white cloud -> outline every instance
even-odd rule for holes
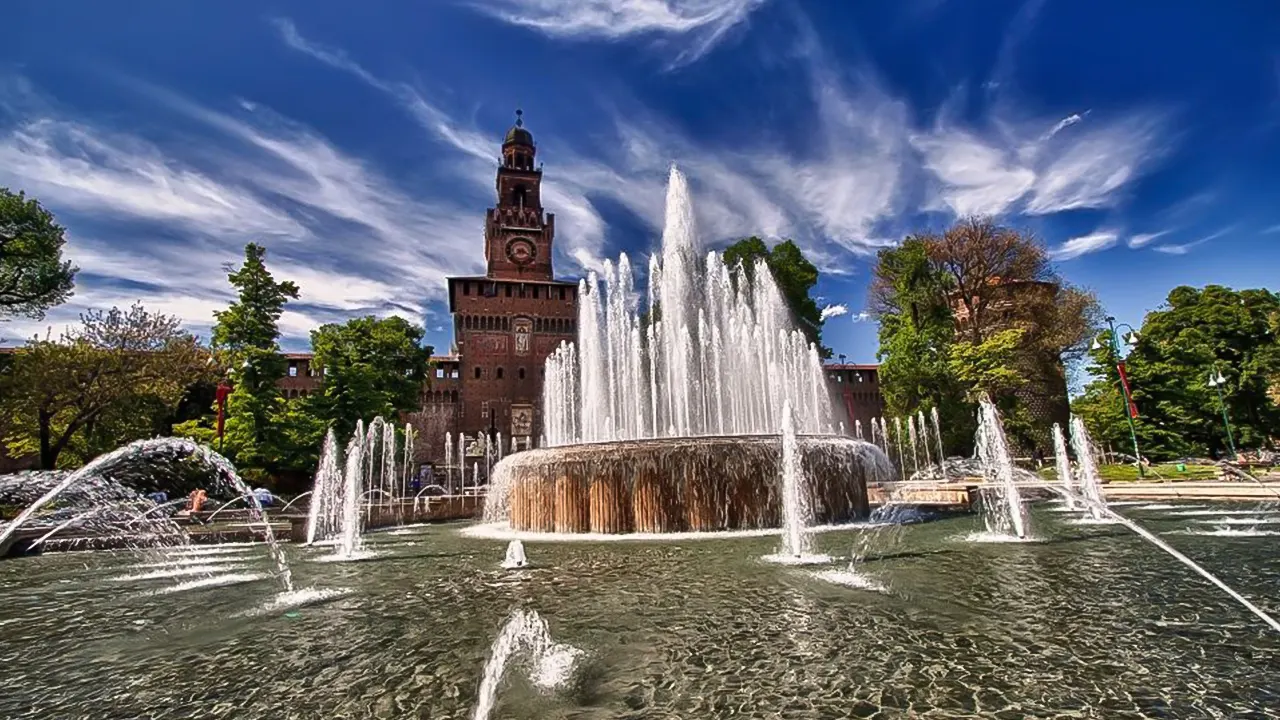
[[[1165,244],[1154,247],[1153,251],[1171,255],[1184,255],[1196,247],[1227,235],[1235,230],[1236,226],[1232,225],[1221,229],[1211,234],[1190,242],[1178,244]]]
[[[864,322],[868,321],[872,319],[872,315],[868,311],[864,311],[851,315],[851,320],[856,323]]]
[[[746,21],[750,14],[764,4],[767,0],[472,0],[472,6],[508,23],[529,27],[554,37],[618,39],[644,35],[683,38],[687,44],[670,60],[674,66],[696,60],[717,44],[729,30]]]
[[[376,169],[347,154],[307,128],[279,117],[257,104],[242,101],[243,118],[218,113],[153,88],[150,92],[168,108],[195,119],[216,131],[200,141],[160,146],[134,135],[59,116],[42,107],[43,118],[23,121],[0,135],[0,184],[24,188],[40,198],[69,227],[68,257],[82,268],[75,297],[49,319],[54,323],[72,322],[83,309],[143,300],[150,310],[175,314],[196,330],[212,324],[212,308],[223,307],[232,297],[222,266],[242,260],[244,243],[253,240],[269,247],[268,263],[278,277],[298,280],[302,295],[280,322],[285,334],[302,337],[317,323],[363,314],[397,313],[421,322],[431,305],[444,300],[446,276],[480,271],[483,213],[474,206],[412,197]],[[48,323],[11,323],[4,328],[5,338],[23,337]],[[127,230],[98,228],[102,220],[128,221]]]
[[[848,273],[847,253],[868,254],[888,243],[873,231],[877,223],[893,215],[900,206],[900,194],[909,153],[904,131],[909,117],[905,104],[888,96],[868,79],[847,87],[817,49],[807,44],[803,50],[811,61],[810,89],[819,114],[809,148],[799,155],[770,146],[723,150],[697,143],[662,120],[640,109],[617,119],[618,152],[612,155],[584,154],[569,141],[538,131],[539,149],[556,167],[544,180],[544,205],[557,214],[557,252],[580,270],[598,269],[606,254],[606,225],[597,206],[601,198],[619,204],[649,225],[656,239],[663,214],[667,171],[674,160],[692,181],[700,228],[710,244],[750,234],[794,238],[823,272]],[[496,136],[455,121],[411,87],[374,76],[345,53],[310,41],[287,19],[275,22],[286,45],[358,78],[389,96],[436,138],[467,156],[456,170],[469,183],[491,186]]]
[[[1143,233],[1132,235],[1127,242],[1128,247],[1135,249],[1139,249],[1145,247],[1155,240],[1170,233],[1172,230],[1164,230],[1152,233]]]
[[[1074,113],[1043,130],[1047,121],[1015,121],[996,116],[986,130],[955,127],[945,111],[931,130],[914,134],[911,140],[935,180],[935,198],[928,208],[949,210],[956,215],[999,215],[1016,211],[1039,216],[1075,209],[1112,207],[1121,200],[1120,191],[1148,169],[1161,152],[1158,146],[1160,123],[1153,113],[1135,113],[1108,121]]]
[[[303,236],[307,232],[287,214],[263,201],[241,183],[213,179],[208,172],[169,159],[156,146],[129,135],[98,130],[82,123],[54,116],[23,122],[0,137],[0,184],[18,185],[56,208],[115,217],[179,225],[204,235],[225,236],[252,234]]]
[[[1058,261],[1074,259],[1086,254],[1097,252],[1111,248],[1117,243],[1118,235],[1115,231],[1100,231],[1091,234],[1072,238],[1050,251],[1050,256]]]
[[[1280,233],[1280,224],[1278,224],[1267,228],[1262,231],[1262,234],[1269,234]]]
[[[849,311],[847,305],[843,304],[833,304],[825,307],[821,310],[820,316],[823,321],[832,318],[848,314]]]

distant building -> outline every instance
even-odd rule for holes
[[[838,398],[847,418],[846,434],[854,435],[858,427],[862,427],[863,439],[870,439],[871,419],[883,417],[885,409],[884,400],[880,389],[877,364],[825,364],[824,368],[831,391]]]

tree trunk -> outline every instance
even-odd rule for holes
[[[40,411],[38,416],[40,455],[40,468],[44,470],[54,470],[58,452],[53,449],[51,441],[51,416],[44,411]]]

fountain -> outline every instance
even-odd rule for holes
[[[523,544],[519,539],[514,539],[507,545],[505,556],[501,566],[506,569],[516,569],[526,567],[527,563],[527,559]]]
[[[547,625],[536,611],[515,610],[510,616],[493,642],[485,667],[473,716],[473,720],[488,720],[494,708],[501,683],[512,660],[524,660],[529,679],[541,690],[551,690],[563,684],[571,675],[582,653],[578,648],[552,642]]]
[[[987,489],[983,504],[983,514],[988,533],[1025,539],[1029,536],[1027,513],[1015,481],[1014,467],[998,411],[990,399],[984,396],[979,403],[979,424],[975,439],[976,448],[987,480],[993,486]]]
[[[238,474],[228,460],[211,449],[186,438],[157,438],[136,441],[100,456],[74,472],[68,474],[61,481],[32,503],[13,520],[0,529],[0,547],[4,547],[10,536],[34,514],[50,503],[63,492],[87,479],[109,474],[119,465],[140,460],[177,456],[197,458],[214,471],[215,477],[229,483],[239,495],[249,498],[250,521],[261,529],[275,567],[275,577],[284,593],[293,593],[291,574],[286,560],[257,496]]]
[[[331,428],[326,436],[313,486],[307,526],[307,544],[332,541],[338,547],[337,555],[329,559],[353,559],[360,554],[364,524],[373,511],[373,495],[390,500],[406,500],[412,454],[413,430],[406,424],[404,431],[404,447],[400,450],[404,458],[403,473],[397,467],[397,448],[395,426],[379,417],[373,420],[366,429],[362,421],[358,421],[344,453],[340,448],[335,432]],[[404,509],[397,503],[398,513]]]
[[[797,455],[809,484],[800,490],[818,522],[840,522],[868,515],[865,484],[885,467],[880,451],[869,443],[832,433],[836,420],[817,348],[792,326],[786,302],[762,261],[748,267],[729,267],[715,251],[699,257],[687,182],[676,168],[671,170],[661,251],[650,258],[646,314],[626,254],[579,284],[579,344],[564,343],[547,359],[544,395],[545,446],[505,458],[494,465],[484,519],[522,531],[577,533],[707,531],[779,527],[784,509],[777,433],[789,411],[795,428]]]
[[[1106,516],[1107,503],[1104,497],[1093,451],[1093,446],[1086,428],[1079,417],[1073,416],[1070,421],[1072,446],[1075,452],[1078,469],[1077,479],[1080,487],[1081,497],[1093,520],[1103,520]]]
[[[1070,510],[1076,509],[1077,505],[1070,461],[1065,438],[1061,426],[1054,422],[1052,430],[1055,452],[1055,469],[1063,490],[1062,494],[1066,508]]]

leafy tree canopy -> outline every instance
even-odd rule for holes
[[[1035,237],[999,225],[987,218],[966,218],[942,233],[909,236],[900,246],[879,252],[868,303],[880,322],[881,383],[890,415],[904,415],[936,404],[955,430],[948,440],[961,449],[971,445],[972,403],[978,393],[988,393],[1004,411],[1010,436],[1025,448],[1047,444],[1047,427],[1035,427],[1024,410],[1024,396],[1034,387],[1041,396],[1059,397],[1065,413],[1066,398],[1064,366],[1082,355],[1101,316],[1093,295],[1066,283],[1053,272],[1046,253]]]
[[[333,424],[340,434],[350,433],[357,419],[370,420],[376,416],[395,417],[398,412],[416,409],[432,349],[420,346],[423,330],[400,317],[379,318],[368,316],[350,320],[343,324],[325,324],[311,333],[315,364],[325,370],[323,390],[311,399],[317,415]]]
[[[1163,308],[1146,315],[1137,340],[1125,362],[1139,416],[1135,425],[1142,454],[1157,459],[1196,455],[1222,455],[1229,449],[1217,391],[1208,385],[1210,374],[1220,372],[1226,381],[1221,390],[1238,447],[1271,446],[1280,430],[1280,407],[1270,395],[1280,375],[1280,295],[1266,290],[1236,290],[1211,284],[1203,288],[1179,287],[1171,291]],[[1096,378],[1073,404],[1074,411],[1084,419],[1095,439],[1119,449],[1131,446],[1114,353],[1106,339],[1090,352],[1092,373]]]
[[[821,333],[824,320],[821,315],[821,311],[811,294],[819,278],[819,271],[805,256],[797,244],[791,240],[780,242],[771,249],[757,235],[738,240],[723,252],[723,260],[728,267],[739,267],[745,275],[753,280],[757,260],[764,260],[791,312],[795,323],[818,348],[823,358],[831,357],[831,350],[821,345]]]
[[[0,412],[9,431],[5,440],[12,455],[19,456],[38,452],[42,469],[57,468],[65,450],[72,449],[72,459],[81,461],[126,442],[153,434],[157,416],[174,411],[190,387],[209,371],[208,357],[194,337],[182,330],[176,317],[149,313],[139,304],[128,310],[92,311],[81,316],[81,326],[67,332],[60,340],[34,340],[17,350],[7,371],[0,376]]]
[[[64,229],[56,223],[53,216],[34,199],[26,198],[22,192],[16,193],[0,187],[0,317],[17,315],[41,318],[47,309],[63,302],[71,295],[77,268],[61,257],[64,244]]]

